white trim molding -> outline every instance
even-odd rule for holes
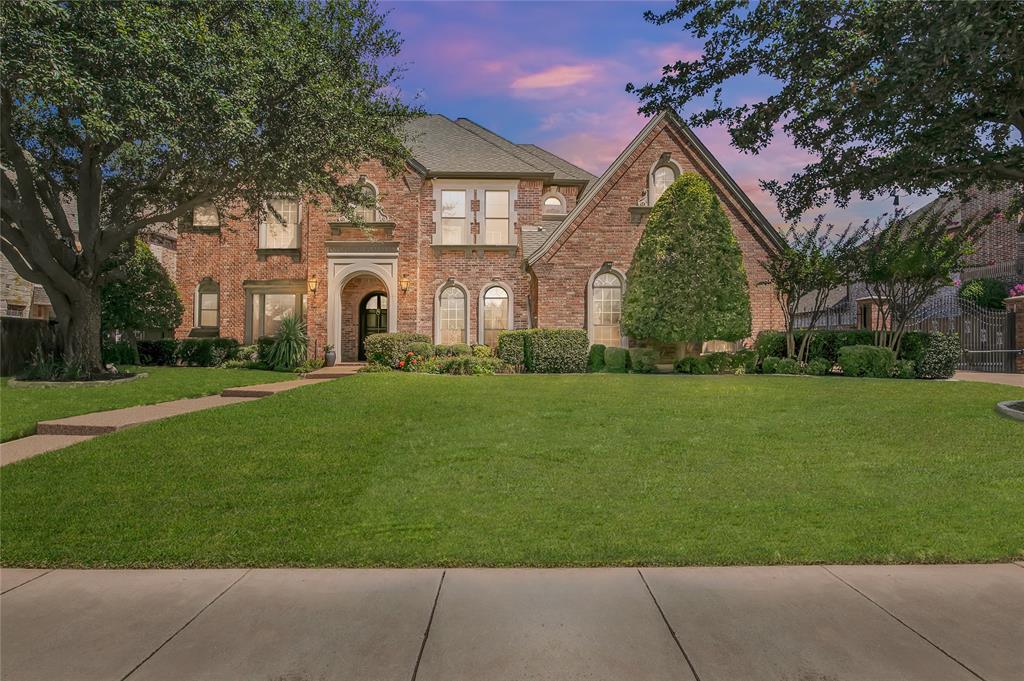
[[[358,276],[365,275],[373,276],[381,281],[388,297],[388,332],[397,332],[399,300],[398,273],[398,258],[397,247],[390,252],[374,252],[372,246],[376,242],[364,242],[372,247],[362,251],[354,249],[350,252],[332,252],[329,247],[327,256],[328,266],[328,298],[327,315],[328,343],[340,348],[342,316],[341,298],[344,287],[349,281]]]
[[[464,304],[464,320],[463,343],[469,344],[469,328],[470,314],[468,288],[463,284],[450,276],[448,279],[442,281],[436,287],[434,295],[433,318],[433,340],[435,344],[441,343],[440,336],[440,296],[447,288],[456,288],[462,291]]]
[[[588,279],[585,298],[585,302],[586,308],[585,313],[587,336],[591,344],[594,343],[593,304],[593,291],[594,283],[598,276],[608,273],[615,275],[620,281],[622,300],[625,296],[626,286],[626,276],[622,271],[607,263],[594,271]],[[628,347],[628,340],[626,336],[621,333],[621,319],[620,322],[620,347]]]

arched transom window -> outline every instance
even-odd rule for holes
[[[545,214],[562,214],[566,212],[564,203],[560,197],[552,195],[545,198],[542,205],[542,212]]]
[[[614,273],[607,272],[597,276],[594,280],[592,287],[591,303],[592,327],[592,343],[616,347],[621,345],[621,337],[620,324],[622,304],[622,280]]]
[[[456,286],[449,286],[441,292],[439,299],[439,337],[438,342],[442,344],[466,343],[466,296],[462,289]]]
[[[483,343],[493,347],[497,347],[498,334],[501,330],[508,330],[509,306],[509,295],[501,286],[492,286],[485,292],[483,300]]]
[[[656,168],[653,172],[651,177],[650,198],[650,205],[653,206],[669,186],[674,182],[678,175],[675,167],[668,165],[663,165]]]

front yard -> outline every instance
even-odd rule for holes
[[[1024,397],[1020,388],[971,383],[765,376],[534,375],[478,377],[378,374],[319,383],[266,399],[137,427],[0,469],[4,500],[0,524],[6,566],[207,566],[646,565],[994,561],[1024,558],[1024,428],[992,410],[998,400]]]
[[[6,377],[0,381],[0,442],[33,434],[37,421],[63,418],[98,411],[150,404],[177,399],[215,394],[226,388],[294,379],[295,375],[280,372],[190,367],[123,367],[127,370],[148,373],[147,377],[122,384],[43,388],[39,387],[11,388]]]

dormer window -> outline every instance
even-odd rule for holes
[[[664,163],[655,167],[650,176],[649,205],[653,206],[668,187],[677,179],[679,174],[678,169],[674,164],[668,163]]]
[[[542,213],[546,215],[556,214],[565,214],[566,210],[564,201],[561,197],[554,195],[550,195],[543,199],[542,208]]]

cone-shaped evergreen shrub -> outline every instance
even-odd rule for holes
[[[696,173],[684,173],[665,191],[654,206],[633,258],[629,273],[621,320],[623,332],[634,339],[673,343],[714,339],[732,341],[748,337],[752,331],[748,285],[740,248],[722,207],[708,182]]]

